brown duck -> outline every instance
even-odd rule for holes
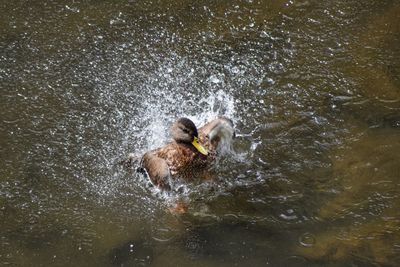
[[[146,152],[141,159],[140,165],[142,170],[146,172],[153,184],[163,189],[170,189],[170,180],[179,177],[185,180],[190,180],[196,178],[205,179],[208,170],[215,160],[219,143],[224,140],[230,141],[234,136],[234,130],[232,121],[224,117],[220,117],[209,122],[197,130],[194,123],[188,118],[180,118],[175,122],[171,128],[171,132],[173,141],[160,148]]]

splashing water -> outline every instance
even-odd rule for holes
[[[90,168],[96,173],[89,178],[83,169],[77,171],[76,176],[85,176],[87,190],[90,194],[94,192],[102,199],[110,196],[115,197],[126,191],[126,187],[131,188],[134,195],[137,190],[149,192],[148,181],[145,177],[134,175],[130,177],[120,178],[124,175],[114,165],[131,153],[140,156],[146,151],[162,146],[170,140],[169,129],[173,122],[180,117],[189,117],[198,127],[219,116],[226,116],[235,122],[239,119],[236,115],[234,98],[229,91],[229,85],[225,84],[221,78],[210,76],[204,81],[196,74],[195,67],[198,73],[204,72],[203,68],[189,63],[187,59],[183,59],[172,53],[170,58],[156,59],[160,61],[152,72],[142,73],[132,66],[131,71],[124,72],[120,66],[118,73],[97,73],[97,77],[103,77],[104,81],[99,80],[95,91],[96,101],[100,103],[97,109],[91,110],[85,122],[83,116],[79,117],[79,125],[91,125],[95,128],[106,130],[96,137],[98,150],[89,151],[81,151],[80,156],[83,161],[87,161],[88,156],[96,164]],[[98,69],[115,69],[114,65],[122,65],[116,53],[116,59],[107,66],[101,67],[102,62],[96,62]],[[188,193],[191,191],[184,185],[178,184],[179,191]],[[233,151],[228,143],[221,147],[226,152]],[[79,126],[81,134],[78,139],[83,139],[86,130]],[[158,189],[152,188],[153,195],[159,195]],[[88,139],[81,142],[93,143]],[[72,124],[68,120],[65,124]],[[218,86],[214,87],[218,80]],[[222,85],[228,88],[222,89]],[[144,82],[136,83],[140,80]]]

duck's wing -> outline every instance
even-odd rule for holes
[[[191,165],[198,154],[197,150],[193,147],[188,145],[183,144],[179,144],[174,142],[156,150],[155,153],[158,158],[164,159],[169,169],[171,175],[174,176],[176,175],[188,166]]]
[[[194,162],[197,154],[195,148],[174,142],[162,147],[148,152],[144,154],[142,158],[141,165],[146,171],[151,180],[155,185],[160,187],[164,189],[169,189],[171,180],[174,176],[179,174]]]
[[[229,119],[225,117],[220,117],[207,123],[203,126],[198,129],[199,134],[200,142],[204,145],[210,150],[216,150],[221,139],[227,139],[231,140],[235,136],[235,132],[233,122]]]
[[[146,153],[145,153],[142,158],[141,165],[146,171],[153,184],[159,187],[164,189],[168,189],[170,187],[169,183],[170,175],[170,170],[166,160],[158,156],[156,152],[154,151],[150,151]]]

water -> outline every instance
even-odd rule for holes
[[[0,74],[1,81],[0,160],[0,264],[7,266],[205,266],[396,266],[400,264],[399,164],[400,138],[400,54],[400,1],[196,1],[1,1]],[[187,116],[199,125],[218,115],[231,117],[238,129],[232,152],[219,160],[214,173],[217,183],[183,185],[183,191],[167,195],[150,186],[145,178],[125,171],[116,164],[129,153],[140,153],[168,142],[170,125],[177,117]],[[169,212],[170,205],[180,197],[189,203],[189,212],[179,215]]]

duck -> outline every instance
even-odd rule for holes
[[[207,179],[209,170],[214,164],[219,151],[220,145],[224,142],[230,143],[235,136],[234,124],[231,119],[224,117],[218,117],[210,121],[198,129],[193,121],[185,117],[181,117],[174,122],[170,130],[172,141],[161,147],[145,152],[140,160],[138,171],[146,174],[150,180],[152,184],[161,189],[170,190],[172,182],[177,179],[182,179],[185,181],[190,181],[197,178],[201,180]]]

